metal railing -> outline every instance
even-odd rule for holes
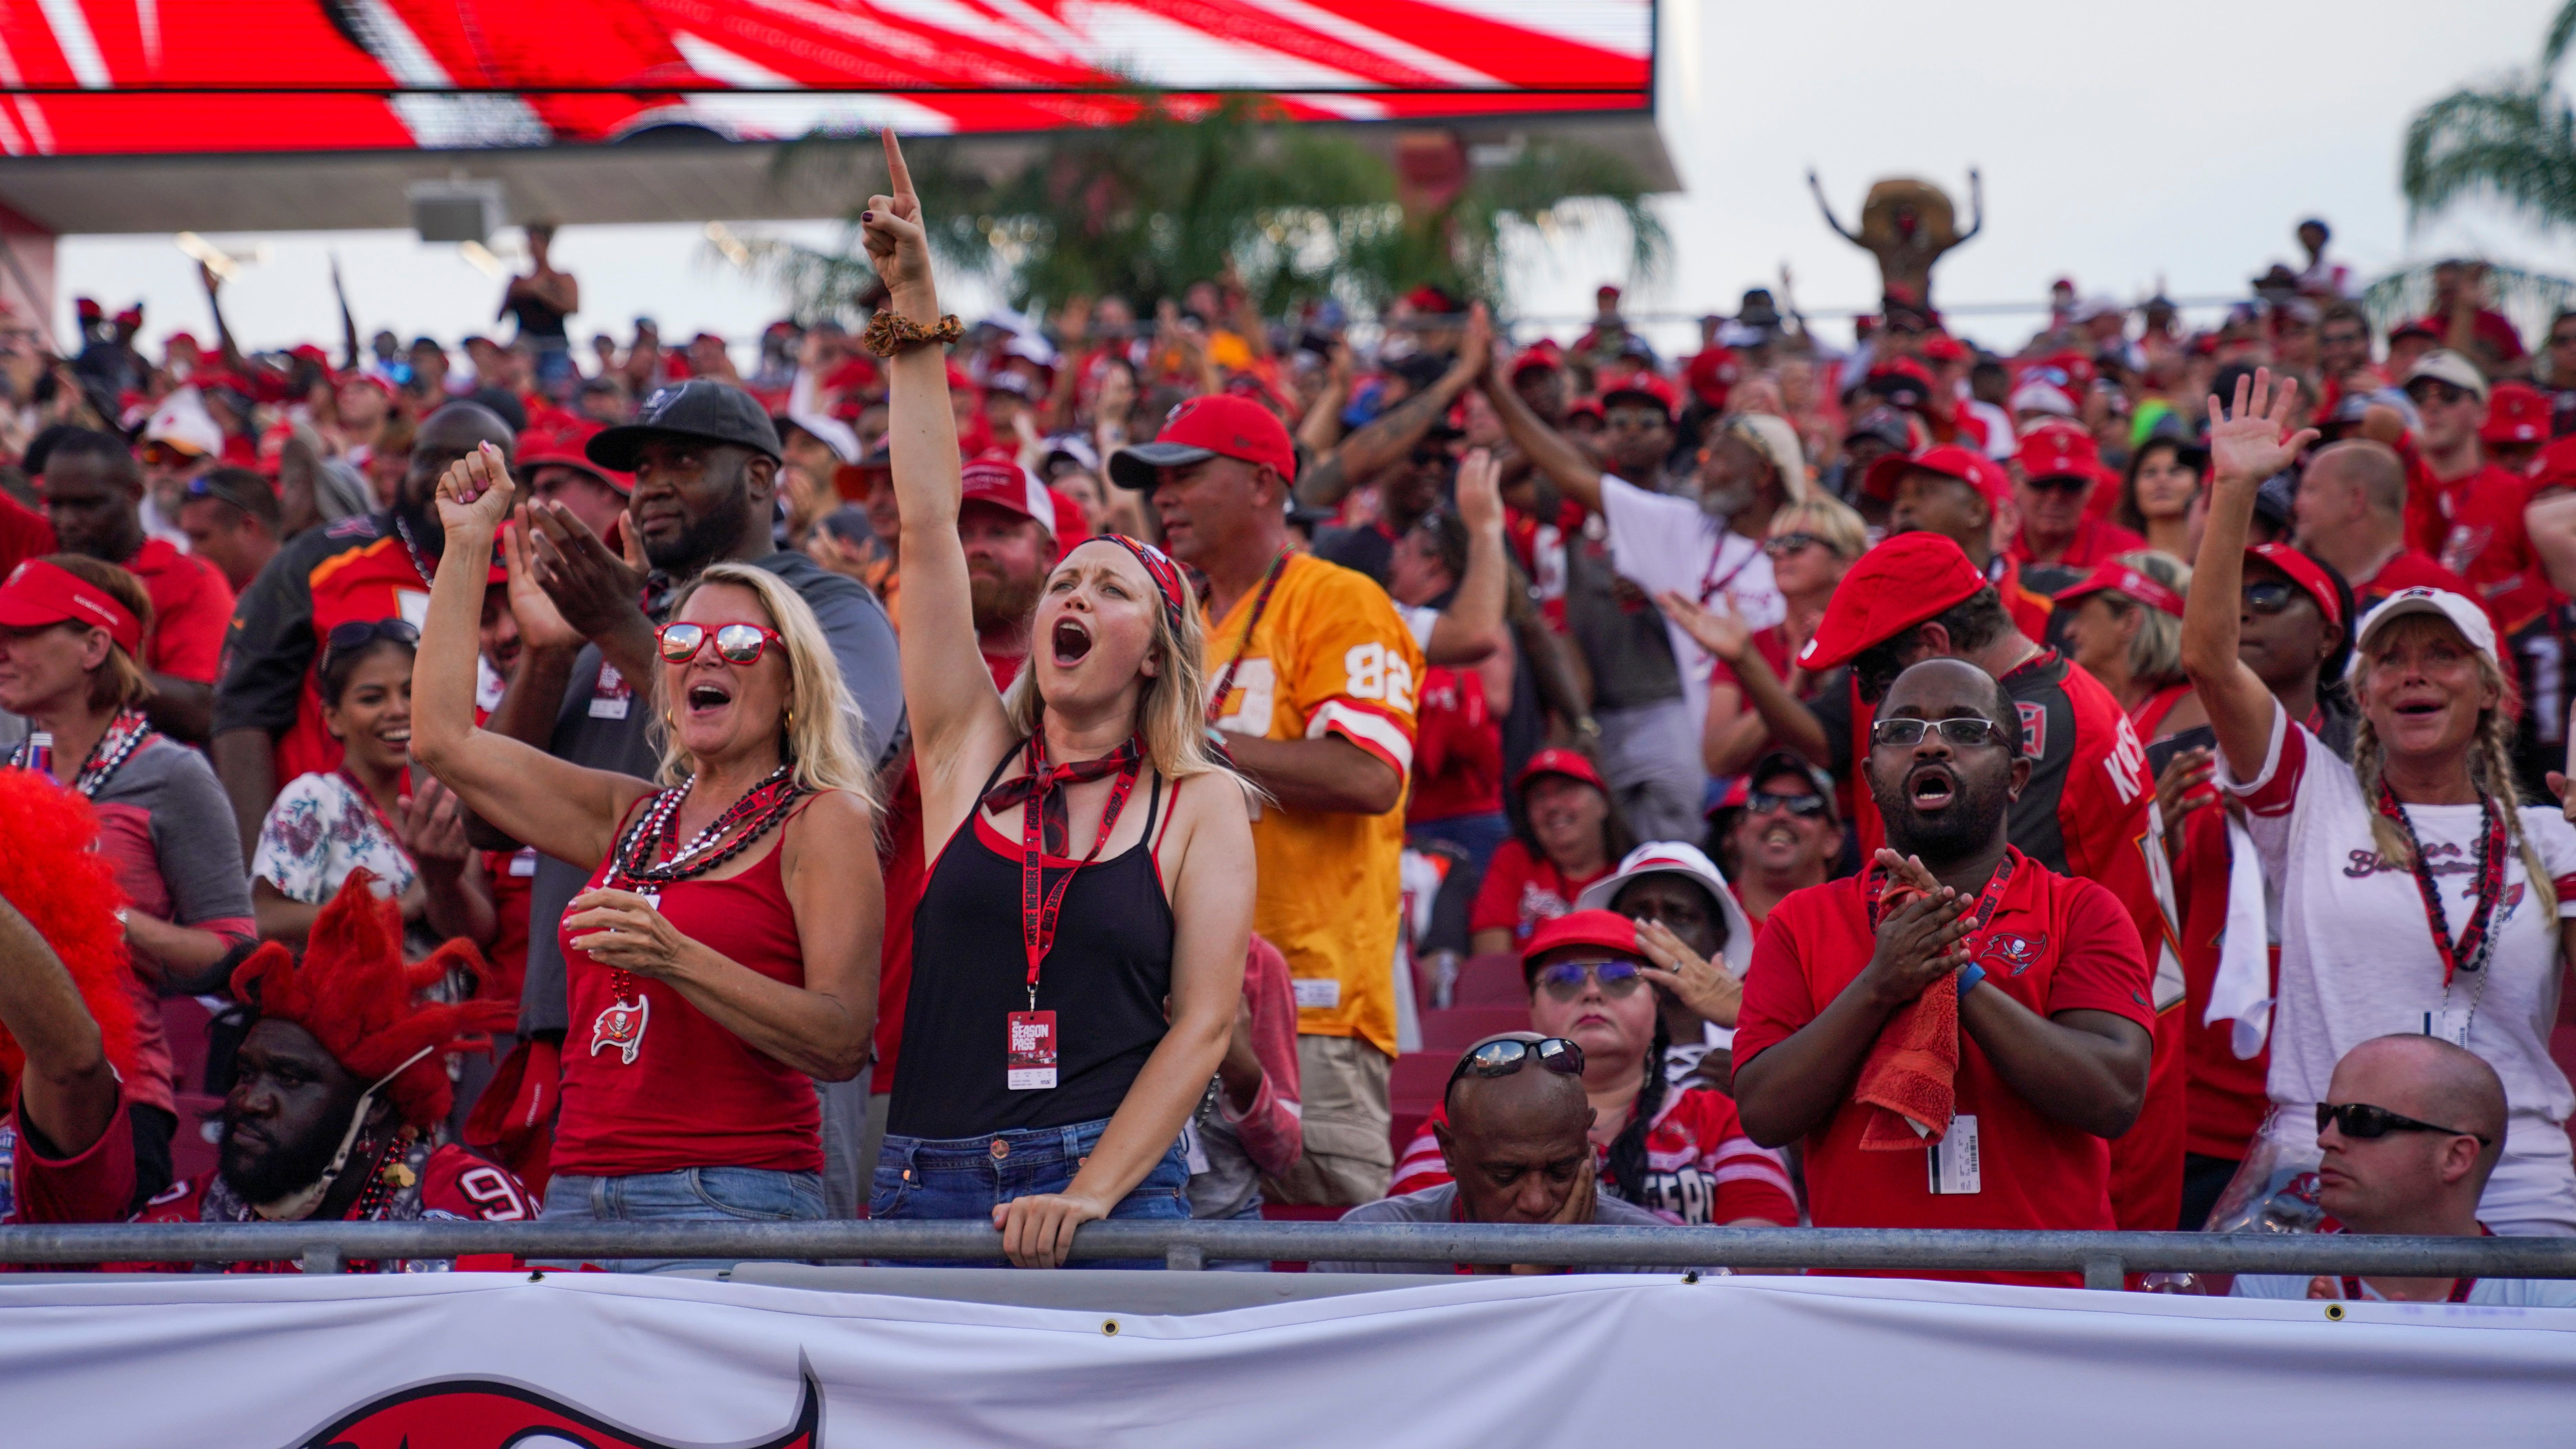
[[[1198,1269],[1215,1260],[1357,1261],[1770,1270],[1809,1268],[2080,1272],[2089,1288],[2118,1289],[2129,1272],[2311,1274],[2576,1279],[2576,1238],[2381,1237],[2342,1235],[1872,1229],[1782,1229],[1227,1221],[1097,1222],[1080,1227],[1070,1253],[1075,1259],[1161,1260],[1172,1269]],[[998,1256],[998,1237],[986,1222],[965,1220],[768,1223],[484,1223],[448,1221],[263,1224],[37,1225],[0,1227],[0,1261],[33,1266],[136,1262],[298,1261],[309,1272],[338,1272],[347,1261],[509,1255],[522,1260],[596,1262],[635,1259],[840,1261],[865,1260],[989,1260]]]

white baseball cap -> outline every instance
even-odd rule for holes
[[[1616,871],[1586,887],[1579,895],[1575,910],[1614,909],[1612,903],[1627,883],[1644,876],[1669,873],[1685,876],[1706,889],[1715,899],[1728,930],[1721,954],[1730,973],[1741,978],[1748,970],[1756,931],[1721,871],[1697,846],[1677,841],[1655,841],[1638,846],[1621,861]]]
[[[2357,631],[2353,656],[2356,661],[2365,655],[2374,635],[2394,620],[2413,615],[2436,615],[2449,621],[2472,647],[2501,669],[2492,622],[2482,606],[2456,592],[2426,587],[2415,587],[2398,591],[2363,615]],[[2354,665],[2347,663],[2348,674]]]

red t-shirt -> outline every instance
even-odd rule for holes
[[[2049,1119],[2009,1085],[1970,1032],[1961,1030],[1955,1113],[1978,1118],[1979,1192],[1932,1193],[1924,1153],[1862,1150],[1859,1145],[1869,1113],[1839,1109],[1804,1140],[1809,1213],[1819,1227],[2105,1230],[2116,1225],[2110,1199],[2110,1143],[2079,1128]],[[2133,924],[2114,895],[2091,881],[2059,874],[2015,851],[2017,865],[1982,938],[1985,982],[2042,1015],[2080,1009],[2112,1012],[2152,1031],[2151,976]],[[1755,947],[1733,1050],[1737,1071],[1809,1023],[1859,977],[1875,949],[1875,933],[1866,915],[1866,873],[1793,893],[1774,908]],[[1904,1272],[1899,1275],[2064,1287],[2081,1283],[2076,1274]]]
[[[1745,1137],[1733,1099],[1709,1087],[1669,1092],[1647,1132],[1647,1180],[1642,1194],[1628,1201],[1683,1224],[1726,1224],[1750,1217],[1783,1226],[1797,1226],[1798,1213],[1782,1158]],[[1452,1181],[1431,1127],[1446,1123],[1445,1104],[1436,1108],[1401,1156],[1387,1195],[1400,1196]],[[1607,1167],[1608,1148],[1596,1144],[1597,1165]]]
[[[2225,810],[2207,806],[2186,816],[2174,879],[2181,908],[2181,956],[2187,991],[2184,1015],[2187,1118],[2184,1147],[2191,1153],[2240,1161],[2268,1110],[2269,1042],[2250,1059],[2239,1059],[2232,1050],[2233,1021],[2202,1025],[2218,971],[2228,914],[2231,860]],[[2271,966],[2277,984],[2278,954],[2275,947]]]
[[[1418,686],[1414,765],[1406,817],[1409,824],[1499,813],[1503,810],[1501,726],[1488,707],[1480,674],[1432,665],[1425,670]]]
[[[148,669],[188,681],[210,684],[217,680],[225,636],[236,598],[221,571],[202,558],[182,552],[166,540],[153,538],[122,566],[142,581],[151,599],[154,617],[144,663]]]
[[[18,1224],[119,1222],[125,1219],[135,1190],[136,1178],[129,1099],[121,1092],[114,1114],[99,1138],[77,1156],[57,1159],[40,1156],[22,1128],[19,1105],[13,1092],[11,1112],[0,1124],[0,1156],[5,1156],[10,1179],[10,1209],[0,1223]]]
[[[2143,537],[2115,523],[2088,514],[2079,524],[2073,538],[2060,558],[2049,562],[2051,567],[2088,571],[2122,553],[2146,548],[2148,544]],[[2006,550],[2007,556],[2019,565],[2035,565],[2038,561],[2023,532],[2016,532]]]
[[[1539,924],[1567,914],[1583,888],[1607,874],[1609,869],[1579,879],[1569,878],[1542,855],[1534,856],[1517,836],[1504,842],[1493,854],[1470,910],[1470,933],[1500,930],[1512,931],[1515,952],[1525,945]]]

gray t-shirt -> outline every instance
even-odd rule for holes
[[[896,638],[878,599],[853,579],[824,569],[800,552],[778,551],[751,562],[781,577],[814,611],[862,717],[858,756],[873,767],[881,764],[904,735],[904,706]],[[585,646],[576,660],[549,747],[551,754],[577,764],[651,779],[659,760],[646,732],[651,710],[649,687],[619,678],[594,646]],[[584,888],[593,869],[540,855],[532,883],[528,959],[519,1020],[520,1032],[569,1030],[565,969],[556,928],[570,900]]]
[[[1451,1181],[1402,1196],[1386,1198],[1351,1209],[1340,1221],[1346,1223],[1452,1223],[1457,1187]],[[1455,1264],[1422,1262],[1314,1261],[1308,1267],[1313,1272],[1437,1275],[1455,1272]],[[1597,1196],[1594,1225],[1633,1227],[1670,1227],[1667,1219],[1603,1192]],[[1577,1272],[1658,1274],[1683,1272],[1680,1268],[1626,1265],[1598,1265],[1576,1268]]]

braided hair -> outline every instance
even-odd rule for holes
[[[1632,1108],[1631,1119],[1608,1148],[1605,1176],[1613,1193],[1624,1200],[1645,1207],[1649,1165],[1646,1142],[1649,1129],[1660,1112],[1670,1089],[1664,1063],[1671,1041],[1662,1011],[1657,1010],[1652,1041],[1643,1066],[1645,1077]]]

